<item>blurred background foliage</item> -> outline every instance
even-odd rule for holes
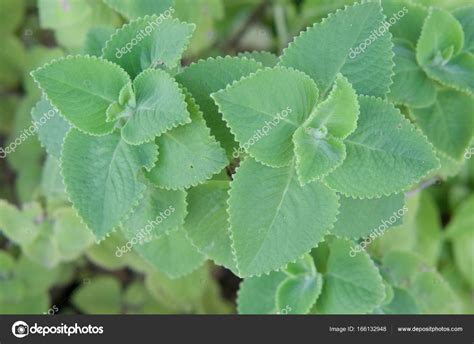
[[[125,241],[118,232],[97,245],[71,207],[64,192],[57,160],[51,156],[47,157],[36,136],[30,136],[0,163],[0,313],[130,313],[234,313],[239,279],[223,268],[207,263],[189,275],[174,280],[154,269],[133,252],[119,259],[115,255],[116,246]],[[474,313],[474,214],[474,157],[456,171],[458,175],[437,182],[425,190],[413,193],[408,199],[408,212],[403,225],[380,238],[371,246],[370,251],[385,273],[390,273],[390,259],[387,254],[403,256],[413,268],[412,274],[431,273],[425,280],[400,279],[398,287],[412,290],[422,304],[412,311],[431,313]],[[99,30],[106,37],[129,19],[117,10],[122,0],[0,0],[0,146],[5,147],[31,125],[30,110],[40,98],[40,92],[28,73],[48,61],[65,55],[82,53],[85,46],[90,47],[96,45],[90,32]],[[197,24],[197,28],[183,61],[184,65],[208,56],[233,55],[247,51],[267,51],[277,54],[302,30],[337,9],[354,1],[347,0],[158,0],[153,2],[159,12],[172,6],[178,19]],[[420,0],[419,3],[451,9],[470,4],[471,0]],[[423,283],[431,284],[432,291],[428,295]],[[147,14],[137,6],[135,16]]]

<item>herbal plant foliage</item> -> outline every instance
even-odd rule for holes
[[[237,301],[239,313],[264,313],[317,314],[430,311],[433,300],[416,301],[416,295],[424,295],[426,280],[443,280],[437,273],[408,277],[416,292],[412,296],[397,275],[384,272],[406,264],[407,256],[395,254],[376,263],[367,251],[350,256],[351,247],[370,235],[373,227],[405,206],[405,193],[432,176],[452,174],[457,171],[474,136],[473,89],[474,72],[472,12],[446,11],[397,0],[385,6],[385,2],[365,1],[345,7],[303,31],[278,57],[256,53],[210,58],[182,67],[181,62],[196,25],[159,15],[166,9],[150,2],[131,3],[108,0],[104,2],[131,20],[114,32],[90,31],[91,50],[50,61],[31,73],[43,95],[31,112],[36,119],[50,110],[58,114],[37,133],[73,208],[61,208],[39,226],[34,220],[37,204],[23,210],[25,230],[41,233],[27,240],[26,234],[10,230],[20,215],[6,203],[0,203],[0,224],[14,241],[25,247],[29,256],[38,257],[33,245],[57,245],[55,257],[39,257],[52,266],[71,259],[83,248],[116,240],[118,245],[129,248],[127,259],[144,259],[155,271],[154,279],[173,279],[196,275],[207,259],[243,278]],[[458,232],[467,237],[464,223],[470,202],[456,214],[456,220],[448,230],[458,258],[467,249],[462,240],[454,238]],[[405,7],[408,14],[377,37],[374,33],[392,13]],[[69,223],[80,245],[75,246],[68,236],[53,225],[53,220]],[[350,54],[373,34],[375,39],[354,58]],[[458,259],[456,263],[466,276],[468,268]],[[439,294],[448,289],[440,281]]]

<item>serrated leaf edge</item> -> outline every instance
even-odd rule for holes
[[[114,32],[105,43],[101,51],[101,58],[110,61],[105,58],[105,52],[108,47],[112,44],[112,42],[119,34],[130,26],[142,21],[157,19],[161,16],[158,15],[145,15],[145,16],[134,19],[125,24]],[[180,20],[176,18],[169,17],[164,19],[165,20],[187,25],[191,30],[190,34],[186,37],[187,43],[183,45],[182,51],[179,51],[178,58],[177,56],[176,61],[174,61],[166,68],[172,68],[177,66],[182,57],[183,53],[186,51],[189,46],[192,37],[196,29],[196,25],[193,23],[188,23]],[[151,69],[147,68],[144,70]]]
[[[319,90],[314,80],[305,73],[291,67],[282,66],[278,66],[272,67],[265,67],[240,78],[241,79],[236,80],[230,84],[228,84],[225,88],[211,94],[210,96],[214,101],[214,102],[217,107],[219,112],[222,116],[224,122],[236,141],[240,147],[240,141],[237,137],[235,133],[226,119],[225,120],[224,114],[220,106],[214,97],[214,95],[225,92],[229,89],[233,88],[237,84],[244,80],[251,78],[260,73],[272,70],[286,70],[294,72],[301,75],[305,78],[312,83],[317,91],[316,104],[319,99]],[[271,164],[267,162],[262,161],[251,153],[247,152],[248,155],[261,164],[270,167],[275,168],[279,168],[289,166],[292,162],[291,158],[286,164],[279,165],[277,164]]]
[[[327,182],[325,178],[320,181],[329,188],[337,193],[339,193],[347,197],[350,197],[354,199],[368,199],[379,198],[385,196],[390,196],[397,193],[405,192],[409,190],[415,185],[424,179],[434,171],[438,170],[441,166],[440,160],[436,156],[436,151],[433,145],[419,128],[416,126],[401,113],[400,109],[396,108],[393,104],[386,100],[375,96],[359,95],[359,97],[372,99],[380,103],[381,102],[390,106],[395,109],[400,118],[400,121],[406,123],[408,128],[410,128],[410,132],[417,132],[425,141],[431,149],[433,156],[438,163],[436,167],[428,171],[423,175],[404,188],[390,192],[375,193],[374,195],[368,196],[362,196],[350,193],[342,192],[333,188]]]
[[[133,202],[131,207],[129,211],[120,218],[116,226],[110,230],[101,237],[98,237],[95,233],[90,227],[84,220],[79,210],[71,199],[67,184],[63,173],[63,159],[64,143],[66,139],[69,135],[75,128],[70,128],[66,134],[63,140],[63,144],[61,150],[61,158],[59,161],[59,172],[61,177],[64,182],[65,193],[69,202],[70,202],[72,208],[75,212],[81,223],[91,232],[95,239],[95,243],[99,244],[108,238],[114,233],[118,230],[124,220],[129,218],[130,216],[138,206],[141,200],[144,196],[146,185],[141,182],[137,179],[137,183],[142,184],[142,190],[135,201]],[[155,164],[157,160],[159,153],[157,148],[156,152],[155,161]],[[137,173],[137,177],[140,172],[140,169]]]
[[[175,128],[183,125],[191,123],[190,113],[188,111],[184,93],[180,84],[178,84],[176,80],[166,72],[149,68],[140,73],[134,80],[134,82],[139,78],[143,78],[150,74],[158,73],[167,77],[177,89],[180,95],[180,99],[185,108],[185,110],[188,116],[185,120],[173,123],[157,134],[151,137],[147,137],[141,141],[133,142],[128,141],[121,133],[122,138],[127,144],[132,145],[141,145],[145,143],[148,143],[155,140],[156,138],[161,136],[165,133],[170,131]],[[136,115],[136,113],[133,114]]]
[[[296,41],[310,33],[314,29],[325,24],[329,20],[350,8],[358,6],[363,4],[370,3],[374,3],[379,4],[379,12],[382,16],[383,20],[387,18],[383,11],[383,8],[381,4],[380,0],[370,1],[372,0],[362,0],[359,2],[355,2],[350,5],[344,5],[344,7],[336,9],[335,11],[330,13],[319,22],[316,22],[312,25],[307,27],[299,33],[299,35],[294,37],[292,41],[283,49],[278,62],[277,66],[281,66],[281,59],[290,48],[294,45]],[[388,34],[389,39],[391,47],[390,50],[391,70],[390,79],[390,83],[386,87],[384,94],[385,99],[390,92],[390,88],[393,83],[394,69],[395,64],[393,61],[394,56],[393,49],[393,44],[392,40],[393,36],[389,30],[384,34]],[[341,73],[340,69],[337,73]]]
[[[155,183],[150,180],[151,183],[158,188],[166,190],[171,191],[185,190],[192,187],[195,187],[208,181],[213,176],[217,174],[224,169],[228,164],[219,169],[209,173],[206,178],[203,178],[203,180],[195,182],[178,187],[169,186],[165,185],[159,185]],[[202,120],[205,127],[206,132],[212,144],[219,148],[225,152],[225,151],[220,144],[212,134],[205,120],[202,112],[199,105],[196,102],[194,98],[191,94],[184,86],[179,86],[184,89],[190,99],[195,107],[200,120]],[[226,158],[227,160],[227,154],[225,153]]]
[[[117,68],[127,76],[128,82],[132,82],[131,81],[129,74],[120,66],[110,61],[103,58],[89,55],[68,55],[68,56],[55,59],[51,60],[40,67],[34,70],[29,73],[32,78],[38,87],[41,91],[46,100],[48,100],[53,107],[57,109],[60,116],[64,118],[70,125],[72,127],[78,130],[87,135],[99,137],[108,135],[114,132],[115,129],[113,128],[109,131],[101,134],[91,133],[81,129],[72,123],[69,119],[64,116],[57,106],[47,95],[44,89],[40,85],[34,76],[34,72],[35,73],[42,70],[47,68],[56,62],[60,62],[66,60],[70,60],[79,58],[90,59],[94,60],[103,61],[108,64]]]
[[[321,239],[316,245],[303,253],[299,256],[278,268],[271,270],[265,271],[259,274],[254,274],[243,276],[240,270],[237,258],[237,252],[235,248],[235,244],[234,235],[232,229],[232,225],[230,221],[230,198],[232,189],[232,185],[235,179],[229,183],[228,195],[226,203],[227,204],[226,211],[229,216],[229,227],[231,242],[231,249],[238,277],[243,278],[256,277],[260,277],[264,275],[268,275],[273,272],[277,271],[281,271],[287,268],[288,264],[293,264],[308,254],[314,249],[318,247],[320,243],[325,242],[324,238],[328,235],[330,235],[340,213],[340,209],[339,196],[336,191],[334,192],[336,204],[336,210],[334,218],[326,232],[322,234]],[[234,171],[236,175],[240,166]],[[330,191],[334,191],[328,187],[327,187]]]

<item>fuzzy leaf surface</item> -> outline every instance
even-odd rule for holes
[[[357,129],[349,136],[345,140],[347,156],[343,163],[324,179],[330,187],[347,196],[370,198],[397,193],[407,189],[420,180],[431,171],[439,167],[439,162],[435,156],[431,146],[423,135],[395,108],[390,103],[376,98],[359,96],[360,112]]]
[[[259,63],[245,58],[235,57],[226,57],[222,58],[218,57],[199,61],[184,69],[180,74],[176,75],[176,80],[190,92],[203,112],[205,120],[211,131],[211,134],[217,139],[231,156],[232,150],[237,147],[237,143],[219,112],[214,100],[209,95],[222,89],[243,77],[255,72],[263,66]],[[211,79],[209,75],[213,76]]]
[[[185,96],[173,78],[163,71],[157,70],[147,70],[139,75],[133,82],[133,86],[136,97],[136,107],[132,109],[133,113],[122,129],[122,136],[125,141],[131,144],[139,144],[150,141],[172,128],[189,122],[190,120],[185,100]]]
[[[155,15],[151,16],[147,16],[132,21],[116,31],[106,43],[102,57],[119,65],[126,70],[133,79],[146,69],[158,66],[163,65],[169,68],[175,67],[179,62],[184,51],[189,43],[191,36],[195,29],[195,25],[182,22],[176,19],[168,18],[164,18]]]
[[[65,136],[70,128],[70,124],[59,114],[58,110],[54,108],[48,100],[43,97],[35,106],[32,110],[32,119],[41,125],[38,125],[38,137],[41,143],[49,154],[58,159],[60,158],[63,141]]]
[[[125,143],[118,132],[99,137],[87,135],[73,128],[66,137],[63,149],[61,167],[67,192],[79,215],[99,240],[103,238],[118,225],[123,218],[132,208],[139,199],[145,188],[143,184],[137,180],[138,173],[142,167],[151,168],[156,160],[157,156],[157,149],[155,143],[149,143],[138,146],[132,146]]]
[[[235,264],[231,248],[231,242],[228,217],[227,211],[223,205],[226,204],[228,197],[229,183],[225,181],[210,181],[188,190],[187,194],[188,212],[184,227],[188,236],[196,247],[203,253],[218,264],[235,271]]]
[[[429,139],[436,149],[456,160],[460,160],[468,147],[474,134],[474,98],[457,91],[446,89],[438,92],[435,103],[431,106],[419,109],[411,109],[410,113],[417,125]]]
[[[403,192],[386,197],[370,199],[355,199],[350,197],[340,196],[340,206],[338,218],[331,233],[336,235],[345,237],[349,239],[356,238],[366,237],[385,222],[390,224],[390,227],[395,226],[400,224],[405,211],[404,208],[405,201]]]
[[[391,81],[392,65],[392,50],[391,35],[387,32],[378,38],[373,32],[381,27],[384,17],[380,3],[374,2],[366,2],[361,4],[358,3],[330,15],[321,22],[314,25],[298,36],[284,51],[280,59],[280,65],[295,68],[304,72],[315,80],[321,94],[326,95],[329,91],[338,73],[342,74],[347,77],[358,94],[377,96],[383,97],[388,91]],[[353,51],[362,43],[367,40],[371,41],[365,51],[357,54]]]
[[[105,60],[94,57],[82,56],[74,56],[53,61],[31,73],[55,108],[78,129],[93,135],[103,135],[113,132],[114,123],[106,123],[106,108],[117,99],[121,89],[130,79],[123,69],[116,65]]]
[[[441,9],[431,9],[429,14],[424,24],[423,29],[416,48],[416,57],[418,62],[430,77],[449,87],[453,87],[469,94],[474,93],[474,54],[463,51],[464,43],[464,33],[461,25],[451,13]]]
[[[270,166],[279,167],[289,164],[294,155],[292,137],[297,128],[308,118],[318,98],[318,90],[314,82],[307,76],[300,72],[290,69],[278,67],[272,69],[268,68],[257,72],[233,84],[225,89],[211,95],[236,139],[244,149],[258,161]]]
[[[136,0],[132,1],[126,0],[104,0],[104,3],[124,16],[128,19],[133,19],[141,17],[148,15],[156,14],[157,15],[162,13],[173,5],[174,0],[162,0],[158,1],[154,0]]]
[[[186,100],[187,101],[188,111],[191,115],[191,123],[175,128],[165,133],[155,140],[160,150],[160,156],[155,166],[147,175],[148,179],[154,184],[159,187],[169,189],[183,189],[203,182],[224,168],[228,163],[225,152],[211,135],[209,129],[206,125],[201,113],[194,100],[189,95]]]
[[[382,302],[385,296],[385,289],[379,272],[369,255],[365,253],[358,254],[353,258],[349,254],[351,242],[343,239],[336,239],[330,245],[330,252],[327,264],[327,269],[324,275],[323,289],[317,304],[317,309],[324,314],[342,314],[369,313]]]
[[[338,206],[338,202],[336,194],[318,181],[301,187],[298,182],[293,164],[282,168],[270,168],[250,159],[243,162],[237,172],[231,185],[229,204],[229,212],[233,244],[235,252],[238,270],[241,276],[248,276],[257,275],[278,269],[290,262],[300,257],[320,242],[335,220]]]

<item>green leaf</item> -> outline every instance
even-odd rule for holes
[[[2,49],[0,52],[0,90],[12,89],[18,86],[23,72],[25,61],[25,50],[20,40],[13,36],[2,37]]]
[[[178,85],[170,75],[163,71],[157,70],[147,70],[139,75],[133,82],[133,86],[136,96],[136,105],[130,118],[122,129],[122,137],[127,142],[135,145],[150,141],[173,128],[190,122],[189,113],[186,107],[185,97]]]
[[[186,53],[187,57],[194,57],[200,55],[213,46],[218,36],[216,31],[221,28],[217,25],[216,21],[222,22],[224,18],[224,0],[174,0],[174,7],[176,11],[175,16],[181,20],[196,24],[196,30],[191,41]]]
[[[346,78],[338,73],[333,87],[328,97],[315,108],[308,119],[304,124],[306,127],[319,128],[325,127],[328,133],[338,138],[344,139],[356,129],[359,112],[359,106],[356,93]]]
[[[210,181],[195,187],[188,190],[187,196],[188,210],[184,227],[188,236],[194,245],[204,254],[216,263],[232,270],[236,271],[234,258],[232,252],[228,216],[226,209],[223,205],[226,204],[228,197],[229,183],[225,181]]]
[[[62,59],[56,60],[34,71],[32,75],[56,109],[78,129],[94,135],[104,135],[112,132],[114,128],[114,123],[106,123],[106,110],[110,104],[116,101],[122,88],[130,79],[123,69],[116,65],[100,58],[85,56],[72,56]]]
[[[64,272],[57,268],[49,269],[39,264],[35,261],[30,260],[27,256],[21,255],[17,262],[15,273],[16,277],[22,281],[26,285],[29,290],[40,291],[48,291],[53,285],[57,283],[61,276]]]
[[[452,12],[453,15],[461,25],[463,29],[464,35],[464,45],[463,50],[470,53],[474,53],[474,7],[473,5],[459,8]]]
[[[46,158],[43,169],[40,188],[41,190],[41,194],[47,199],[48,205],[48,209],[55,206],[57,201],[60,204],[67,204],[68,202],[67,196],[65,193],[63,178],[60,173],[59,161],[49,154]]]
[[[86,249],[94,243],[94,237],[92,234],[82,222],[73,209],[68,207],[64,207],[56,210],[53,215],[54,222],[53,229],[56,243],[61,259],[67,261],[76,259],[83,254]]]
[[[421,313],[430,314],[459,314],[461,310],[461,306],[457,297],[454,292],[445,280],[435,271],[419,272],[414,279],[411,289],[412,293],[420,308]]]
[[[118,270],[132,265],[138,271],[144,271],[146,267],[142,258],[138,256],[134,251],[130,252],[125,255],[120,255],[119,251],[126,240],[120,231],[113,232],[102,241],[97,244],[90,247],[86,253],[86,257],[97,266],[110,270]]]
[[[423,257],[425,261],[434,266],[436,266],[441,253],[442,245],[442,230],[441,215],[435,200],[431,197],[429,193],[423,192],[420,196],[420,203],[415,218],[415,241],[413,250]]]
[[[167,276],[173,279],[181,277],[190,273],[202,265],[206,258],[203,254],[199,253],[187,237],[185,232],[181,227],[179,229],[166,233],[159,238],[140,244],[134,246],[134,250],[160,272],[164,272]]]
[[[391,251],[383,257],[383,268],[393,285],[399,287],[406,288],[416,301],[422,313],[435,314],[444,314],[448,313],[453,314],[457,314],[461,311],[461,306],[454,292],[448,284],[436,270],[436,268],[428,264],[419,256],[413,252],[403,251]]]
[[[278,288],[277,293],[277,309],[279,310],[279,314],[286,314],[283,310],[287,310],[288,314],[307,314],[315,303],[322,290],[322,277],[319,273],[313,276],[305,276],[289,278],[282,283]]]
[[[384,17],[380,3],[374,2],[366,2],[361,4],[356,4],[331,14],[320,23],[315,24],[297,37],[284,51],[280,59],[280,65],[295,68],[304,72],[315,80],[321,94],[326,96],[339,72],[346,76],[358,94],[372,95],[382,97],[387,94],[391,80],[392,69],[391,36],[388,32],[381,33],[382,28],[387,29],[382,24]],[[362,45],[366,45],[364,51],[360,50]]]
[[[330,253],[327,264],[327,270],[324,275],[323,289],[317,304],[317,308],[320,313],[329,314],[344,314],[369,313],[382,303],[385,297],[385,290],[383,282],[378,270],[368,254],[364,252],[353,257],[349,256],[351,242],[341,239],[335,239],[330,245]]]
[[[474,268],[474,254],[473,250],[474,244],[474,219],[473,215],[474,211],[474,196],[470,196],[467,200],[463,202],[455,212],[454,217],[449,224],[447,230],[447,237],[452,243],[455,263],[462,275],[472,288],[474,288],[474,276],[473,272]]]
[[[121,312],[121,287],[118,280],[112,277],[97,277],[91,280],[89,284],[84,284],[77,290],[76,290],[72,296],[72,302],[77,308],[86,314],[117,314]]]
[[[120,24],[120,20],[119,16],[106,6],[102,1],[88,0],[69,0],[65,1],[53,0],[38,0],[38,6],[40,25],[42,29],[51,29],[55,30],[55,39],[61,45],[66,47],[70,50],[78,52],[83,46],[86,35],[91,27],[101,25],[116,26]]]
[[[346,150],[343,141],[330,135],[323,137],[325,134],[317,129],[300,127],[296,131],[293,137],[293,141],[295,146],[296,164],[296,168],[300,184],[303,185],[313,181],[318,180],[332,172],[336,168],[343,163],[346,156]]]
[[[366,237],[373,233],[378,227],[388,223],[393,227],[401,223],[403,215],[408,210],[405,206],[405,200],[403,192],[386,197],[370,199],[356,199],[349,197],[341,196],[339,214],[337,220],[331,233],[340,236],[351,239]]]
[[[191,123],[175,128],[165,133],[155,140],[160,150],[160,157],[154,168],[150,172],[146,174],[149,180],[154,184],[159,187],[167,189],[184,189],[198,184],[203,182],[224,168],[228,163],[225,152],[210,134],[205,122],[200,111],[193,98],[188,95],[186,99],[188,110],[191,115]]]
[[[137,180],[137,174],[143,166],[150,170],[156,160],[157,156],[157,149],[155,143],[149,143],[138,146],[127,145],[121,138],[118,132],[105,136],[98,137],[86,135],[73,128],[67,135],[64,143],[61,167],[67,192],[79,215],[93,232],[98,240],[102,239],[119,224],[122,219],[129,213],[133,206],[140,198],[144,190],[144,185]]]
[[[2,0],[0,3],[0,33],[3,36],[8,33],[14,32],[22,22],[24,20],[25,8],[25,0]]]
[[[319,182],[309,184],[302,188],[297,181],[294,164],[281,168],[271,168],[260,164],[252,159],[248,159],[243,162],[237,172],[231,185],[229,204],[229,211],[233,245],[235,252],[238,271],[240,276],[247,276],[258,275],[278,269],[300,257],[318,244],[335,221],[338,206],[337,195]]]
[[[444,10],[432,8],[425,22],[416,50],[416,57],[418,62],[430,77],[438,81],[447,86],[452,87],[469,94],[474,93],[474,55],[466,52],[461,52],[464,45],[464,34],[461,24],[448,12]]]
[[[416,56],[419,64],[423,66],[429,64],[438,65],[449,61],[451,56],[456,56],[462,50],[464,43],[464,33],[460,24],[448,11],[435,8],[430,8],[428,16],[425,21],[424,26],[417,45]],[[447,52],[451,50],[450,55]]]
[[[64,56],[64,52],[61,48],[57,47],[53,48],[49,48],[39,45],[29,48],[26,58],[25,72],[28,72],[23,75],[23,87],[28,95],[34,98],[35,101],[42,96],[41,91],[31,75],[30,71],[32,71],[53,60],[58,59]]]
[[[382,308],[385,314],[419,314],[420,310],[413,296],[405,289],[393,287],[394,295],[392,301],[387,305]]]
[[[332,90],[328,97],[315,108],[309,117],[301,127],[297,129],[293,137],[293,141],[295,146],[296,164],[298,176],[302,185],[312,181],[317,180],[328,174],[341,164],[346,156],[346,151],[341,139],[345,138],[356,129],[359,111],[359,107],[356,94],[348,81],[342,75],[338,74]]]
[[[289,263],[282,271],[289,275],[291,277],[298,277],[304,275],[315,275],[317,273],[313,257],[309,254],[305,254],[302,258],[299,259],[294,262]]]
[[[171,8],[173,4],[174,0],[162,0],[158,1],[154,0],[136,0],[132,1],[126,0],[103,0],[107,5],[124,16],[128,19],[133,19],[147,15],[156,14],[160,14],[164,12],[169,8],[171,12],[175,12]]]
[[[129,238],[137,237],[141,241],[148,241],[158,238],[162,235],[175,229],[183,225],[186,214],[186,204],[185,200],[186,194],[184,191],[171,191],[158,189],[148,184],[143,196],[138,205],[133,212],[123,223],[123,230]]]
[[[474,134],[474,117],[472,111],[474,107],[474,98],[453,90],[440,90],[437,95],[436,101],[432,106],[421,109],[411,109],[410,113],[417,125],[428,138],[435,148],[456,160],[461,160]]]
[[[143,71],[149,68],[153,68],[162,64],[169,68],[175,67],[179,62],[184,51],[189,43],[190,38],[195,28],[195,25],[181,22],[176,19],[164,18],[161,16],[146,16],[132,21],[116,31],[107,42],[103,50],[103,57],[119,65],[125,69],[133,79]]]
[[[279,60],[279,58],[275,55],[269,52],[265,51],[253,51],[249,52],[243,52],[238,54],[239,57],[246,57],[250,59],[254,59],[255,61],[260,62],[263,66],[268,67],[274,67],[278,64]]]
[[[6,136],[10,133],[12,129],[12,125],[14,118],[15,111],[19,105],[20,101],[20,97],[16,95],[4,95],[0,101],[0,134]]]
[[[307,119],[318,99],[318,90],[313,81],[303,73],[292,69],[278,67],[272,69],[266,68],[248,76],[220,91],[211,95],[238,142],[246,150],[258,161],[270,166],[277,167],[288,165],[294,157],[292,137],[297,128]]]
[[[316,270],[313,259],[309,253],[295,263],[291,263],[286,267],[285,272],[290,273],[290,277],[281,283],[278,288],[276,297],[277,303],[278,314],[307,314],[315,303],[322,290],[322,276]]]
[[[47,153],[58,159],[60,158],[63,141],[66,134],[70,128],[69,124],[59,113],[57,109],[53,107],[47,99],[43,97],[35,106],[32,110],[32,115],[33,121],[37,123],[38,137],[41,143],[46,148]]]
[[[0,200],[0,228],[4,235],[8,237],[10,240],[19,244],[25,244],[31,242],[36,236],[38,232],[37,221],[42,218],[42,212],[38,203],[25,204],[22,210],[17,209],[16,207],[3,200]]]
[[[401,104],[411,107],[425,107],[433,104],[436,99],[436,91],[435,84],[426,74],[416,61],[415,52],[409,43],[396,39],[394,47],[394,60],[395,64],[393,80],[388,97],[392,101],[397,104]]]
[[[383,270],[389,281],[394,287],[410,288],[414,279],[419,272],[424,271],[428,271],[433,268],[423,260],[416,254],[414,252],[402,250],[392,249],[383,256],[382,264]]]
[[[8,251],[0,251],[0,279],[5,279],[10,275],[11,275],[13,271],[15,266],[15,262],[14,258],[10,255]]]
[[[392,18],[396,19],[397,17],[402,18],[391,25],[389,30],[395,38],[406,40],[415,46],[419,38],[424,21],[429,11],[423,6],[410,0],[382,0],[383,11],[387,18]],[[390,25],[391,23],[389,19]]]
[[[444,65],[432,67],[433,66],[426,66],[425,70],[430,77],[449,87],[459,90],[472,96],[474,92],[474,54],[468,53],[461,53],[446,64]]]
[[[325,178],[326,183],[335,190],[347,196],[363,198],[371,198],[400,192],[408,189],[433,170],[439,167],[439,162],[433,152],[432,147],[428,142],[402,114],[388,102],[376,98],[363,96],[359,98],[360,112],[357,128],[345,141],[347,156],[343,163],[332,173]]]
[[[145,283],[149,291],[152,295],[159,303],[164,305],[168,308],[179,314],[188,314],[195,311],[202,298],[206,288],[206,282],[209,278],[209,272],[206,266],[202,267],[183,277],[175,279],[171,279],[164,274],[157,271],[147,273]]]
[[[84,54],[88,55],[100,57],[102,54],[102,50],[105,46],[105,44],[110,37],[115,31],[114,27],[108,26],[95,26],[90,29],[87,33],[86,38],[84,45]]]
[[[281,283],[286,279],[286,275],[282,272],[276,271],[266,275],[255,277],[246,278],[241,284],[238,292],[237,307],[239,314],[274,314],[277,312],[276,295],[277,290]]]
[[[217,107],[210,95],[224,88],[228,85],[253,72],[255,72],[263,66],[260,63],[244,58],[226,56],[224,57],[210,58],[206,60],[201,60],[184,69],[180,74],[176,75],[176,80],[185,87],[192,95],[203,112],[206,122],[210,129],[212,134],[228,153],[229,157],[232,153],[232,149],[238,148],[234,138],[219,112]],[[210,75],[214,76],[211,78],[207,77]]]
[[[47,221],[38,223],[38,231],[34,239],[21,246],[25,255],[32,260],[48,268],[51,268],[57,265],[60,261],[61,257],[60,252],[54,237],[54,233],[52,228],[52,224]]]

